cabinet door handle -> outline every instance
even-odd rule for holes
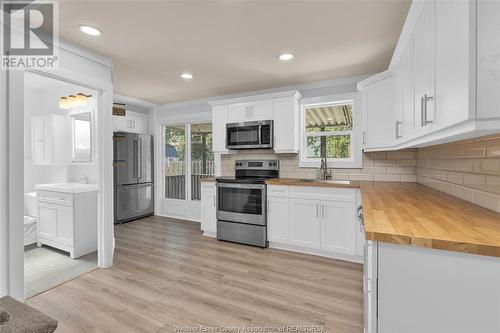
[[[363,144],[366,144],[366,132],[363,132]]]
[[[316,204],[316,218],[319,218],[319,204]]]
[[[213,199],[213,204],[215,208],[216,206],[216,196],[214,196]]]
[[[424,115],[424,97],[422,96],[420,100],[421,102],[421,126],[422,128],[425,124]]]
[[[433,122],[432,119],[430,122],[428,119],[428,109],[427,104],[428,106],[428,101],[432,101],[433,99],[433,97],[431,96],[427,96],[427,94],[424,94],[424,126],[429,124]]]
[[[395,123],[395,129],[396,135],[395,133],[396,139],[397,139],[401,138],[400,131],[400,126],[402,123],[402,122],[397,120]]]
[[[321,206],[322,213],[322,217],[324,220],[325,216],[325,211],[323,203]]]

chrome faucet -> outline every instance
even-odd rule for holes
[[[321,161],[319,173],[319,179],[324,180],[331,178],[331,175],[328,169],[326,151],[326,147],[323,148],[325,149],[321,149]]]

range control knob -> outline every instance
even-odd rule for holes
[[[274,165],[270,162],[269,165],[270,166]]]

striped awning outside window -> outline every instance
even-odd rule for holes
[[[306,127],[310,128],[315,127],[319,127],[338,126],[340,125],[352,127],[352,104],[344,104],[340,105],[311,106],[306,108]]]

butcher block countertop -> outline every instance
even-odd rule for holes
[[[267,185],[273,185],[296,186],[302,186],[325,187],[347,188],[351,188],[360,189],[360,181],[353,181],[331,180],[315,180],[305,179],[283,178],[274,178],[265,181]]]
[[[203,177],[201,180],[201,182],[213,182],[217,181],[215,179],[215,177],[211,176],[205,176],[207,177]]]
[[[361,191],[366,239],[376,241],[415,246],[490,256],[500,257],[500,214],[480,207],[420,184],[414,183],[403,183],[361,182]]]

